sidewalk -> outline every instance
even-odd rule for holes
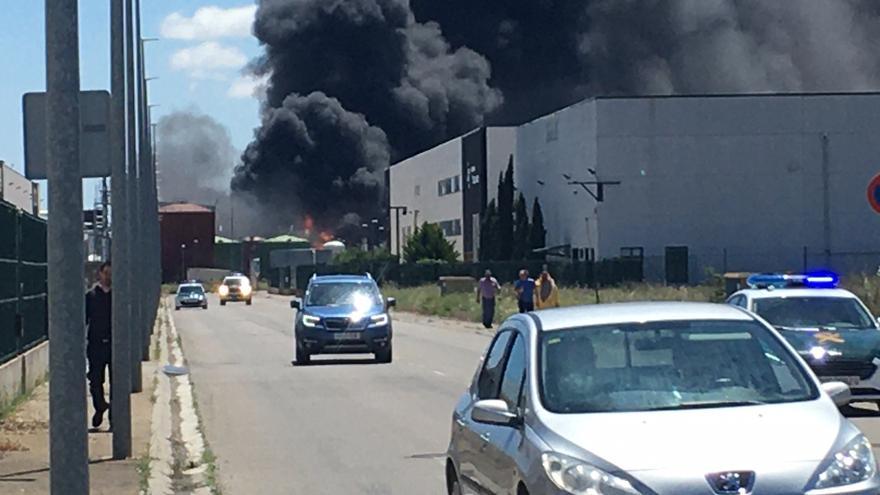
[[[7,418],[0,421],[0,493],[38,495],[49,494],[49,434],[48,429],[49,413],[48,383],[35,390],[32,397]],[[107,416],[99,432],[89,432],[90,472],[90,493],[102,495],[138,494],[141,487],[141,475],[138,471],[149,451],[150,429],[152,409],[153,377],[156,361],[143,363],[144,392],[132,395],[132,412],[133,458],[121,461],[112,461],[112,435],[107,432],[109,424]],[[90,406],[87,418],[91,418],[92,410]]]

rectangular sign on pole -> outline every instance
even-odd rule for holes
[[[79,96],[80,108],[80,161],[83,178],[108,177],[111,173],[109,132],[110,93],[103,90],[81,91]],[[25,176],[31,180],[41,180],[47,178],[46,138],[47,134],[46,105],[46,92],[34,92],[23,95],[25,158]]]

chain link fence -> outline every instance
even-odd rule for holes
[[[47,306],[47,227],[45,221],[20,210],[7,203],[0,201],[0,364],[28,350],[47,339],[48,335]]]

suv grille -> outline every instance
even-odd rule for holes
[[[349,327],[349,323],[350,323],[348,318],[340,318],[324,318],[324,324],[328,330],[345,330]]]
[[[875,373],[877,366],[871,362],[847,360],[833,360],[823,363],[811,363],[810,365],[816,374],[822,376],[857,376],[861,379],[866,379],[871,377]]]

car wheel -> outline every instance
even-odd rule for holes
[[[221,306],[225,306],[226,305],[226,301],[225,300],[221,300],[220,303]]]
[[[392,348],[389,347],[388,349],[375,353],[375,358],[378,363],[392,363],[393,355]]]
[[[296,364],[301,366],[310,364],[310,354],[303,349],[298,344],[296,347],[296,357],[295,355]]]
[[[252,301],[253,300],[249,299],[246,301],[246,305],[250,306],[251,304],[252,306]]]
[[[462,495],[463,493],[461,486],[454,469],[449,462],[447,464],[446,474],[447,478],[447,491],[449,495]]]
[[[202,306],[203,311],[204,310],[206,310],[209,308],[207,307],[209,306],[206,305]]]
[[[179,311],[180,310],[180,306],[175,306],[175,311]]]

